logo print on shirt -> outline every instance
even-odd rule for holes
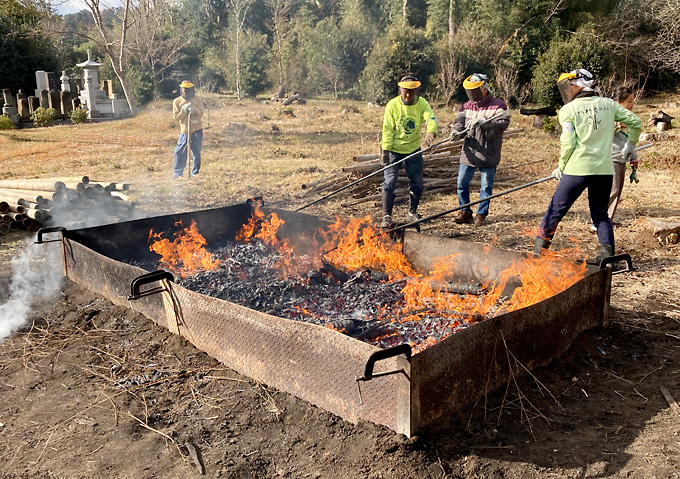
[[[401,127],[404,132],[408,135],[409,135],[415,132],[416,128],[416,123],[414,119],[407,117],[403,117],[401,120]]]

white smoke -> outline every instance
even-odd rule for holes
[[[31,244],[36,240],[35,236],[11,259],[12,273],[12,279],[9,288],[9,300],[0,306],[0,342],[29,322],[31,312],[36,305],[44,305],[51,304],[55,299],[59,291],[63,275],[62,258],[60,243]]]

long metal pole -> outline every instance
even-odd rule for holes
[[[191,141],[191,114],[189,111],[187,118],[187,159],[188,177],[191,178],[192,166],[192,160],[190,147]]]
[[[354,186],[363,181],[398,165],[419,154],[426,152],[454,139],[453,134],[456,133],[456,136],[461,137],[472,129],[498,118],[504,114],[500,113],[481,121],[472,126],[467,128],[460,132],[453,131],[451,135],[443,140],[422,150],[413,153],[399,160],[369,174],[322,197],[298,208],[294,211],[298,212],[308,207],[318,203],[334,195]]]

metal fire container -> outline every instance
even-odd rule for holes
[[[411,357],[409,345],[384,350],[322,326],[277,317],[192,291],[174,284],[168,272],[149,272],[127,263],[158,257],[149,250],[149,231],[174,231],[180,219],[186,227],[193,219],[210,246],[217,247],[231,240],[252,215],[249,203],[227,207],[137,220],[77,230],[61,230],[66,277],[118,305],[127,306],[177,334],[235,371],[298,397],[354,423],[364,420],[383,425],[408,436],[507,382],[510,374],[509,351],[528,371],[548,363],[564,353],[582,330],[607,324],[612,274],[610,268],[591,268],[584,278],[559,294],[525,308],[475,323]],[[455,280],[474,284],[498,280],[501,272],[524,254],[439,236],[405,232],[403,252],[417,270],[429,271],[434,258],[460,252]],[[264,214],[274,212],[286,222],[277,233],[300,250],[313,243],[315,232],[328,226],[320,217],[264,207]],[[40,231],[38,242],[49,230]]]

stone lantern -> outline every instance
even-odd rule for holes
[[[66,71],[62,71],[62,76],[60,77],[61,85],[61,91],[70,91],[70,85],[69,80],[71,79],[67,76]]]
[[[76,65],[84,69],[84,77],[83,75],[85,89],[81,96],[81,101],[87,108],[89,118],[96,118],[100,116],[96,106],[96,93],[99,89],[98,68],[103,65],[92,60],[90,51],[88,48],[88,61]]]

